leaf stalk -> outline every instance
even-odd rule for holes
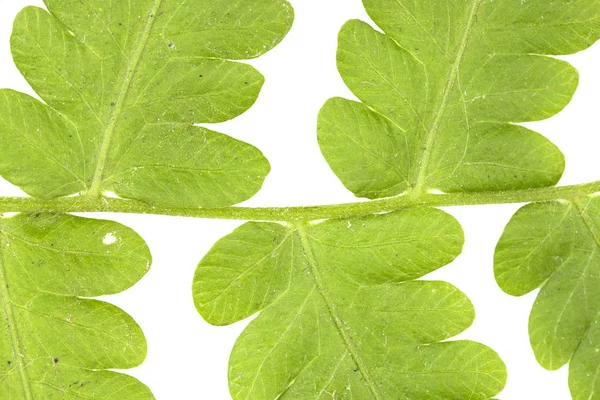
[[[240,207],[236,206],[217,208],[179,208],[156,206],[132,200],[113,198],[80,196],[46,200],[24,197],[0,197],[0,213],[14,212],[89,213],[87,212],[147,214],[212,219],[247,220],[247,221],[302,222],[324,219],[339,219],[391,212],[407,208],[427,206],[436,207],[466,206],[498,204],[524,203],[563,200],[573,200],[580,197],[593,195],[600,192],[600,180],[589,183],[577,185],[509,191],[470,193],[447,193],[443,194],[425,193],[418,196],[402,195],[388,198],[350,203],[313,206],[287,207]]]

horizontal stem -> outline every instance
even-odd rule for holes
[[[52,200],[43,200],[25,197],[0,197],[0,213],[13,212],[51,212],[55,213],[90,212],[149,214],[214,219],[250,220],[255,221],[309,221],[322,219],[345,218],[390,212],[410,207],[423,206],[457,206],[537,202],[556,200],[570,200],[600,192],[600,181],[578,185],[499,192],[463,193],[436,194],[426,193],[419,196],[400,196],[361,202],[317,206],[297,207],[271,207],[261,208],[239,207],[205,208],[179,208],[155,206],[131,200],[99,197],[95,198],[83,197],[71,197]]]
[[[41,212],[66,213],[71,212],[99,212],[166,215],[199,218],[244,220],[249,221],[312,221],[320,219],[345,218],[390,212],[410,207],[425,206],[437,207],[494,204],[521,203],[556,200],[570,200],[600,192],[600,181],[579,185],[497,192],[436,194],[426,193],[419,196],[399,196],[376,200],[351,203],[304,207],[268,207],[262,208],[240,207],[205,208],[181,208],[154,206],[136,201],[101,197],[94,198],[86,197],[68,197],[52,200],[43,200],[26,197],[0,197],[0,213],[13,212],[26,212],[30,213]]]

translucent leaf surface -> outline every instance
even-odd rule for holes
[[[91,297],[121,292],[136,283],[149,269],[151,258],[144,241],[130,229],[114,222],[88,219],[67,215],[21,214],[15,217],[0,219],[0,312],[2,316],[0,327],[0,398],[10,400],[58,399],[149,400],[154,398],[147,387],[132,377],[108,370],[131,368],[141,364],[146,354],[146,343],[142,331],[131,317],[116,307]]]
[[[260,311],[237,341],[230,360],[230,390],[234,399],[314,399],[327,398],[388,399],[395,398],[418,399],[489,399],[503,388],[506,377],[504,364],[492,350],[478,343],[468,341],[440,342],[468,329],[474,317],[473,305],[458,289],[444,282],[413,281],[453,260],[461,251],[463,240],[462,229],[452,217],[439,210],[424,208],[384,215],[290,226],[268,223],[247,223],[219,241],[200,263],[194,281],[194,297],[197,308],[207,321],[217,325],[230,324]]]
[[[541,287],[530,316],[529,330],[531,343],[538,361],[547,369],[554,370],[570,363],[569,384],[574,400],[595,399],[600,379],[600,291],[600,198],[581,198],[574,202],[558,202],[536,203],[523,207],[509,223],[496,249],[495,270],[497,281],[504,291],[513,295],[522,295]]]
[[[555,1],[539,0],[483,0],[461,1],[363,0],[367,12],[384,33],[361,21],[351,20],[340,30],[337,60],[338,68],[345,83],[361,102],[335,98],[328,101],[320,113],[318,135],[323,154],[344,185],[360,197],[377,198],[398,195],[412,188],[418,191],[437,190],[449,192],[504,190],[551,186],[558,182],[564,167],[564,160],[560,151],[543,136],[512,123],[539,120],[555,115],[569,102],[578,83],[578,73],[567,63],[544,55],[568,54],[587,48],[600,37],[599,3],[592,0]]]
[[[0,174],[33,196],[50,198],[82,192],[98,193],[113,192],[121,196],[164,206],[225,206],[245,200],[258,190],[271,167],[257,148],[194,124],[223,122],[240,115],[255,102],[264,79],[252,66],[230,60],[245,60],[260,56],[278,43],[290,28],[294,12],[285,0],[214,0],[192,1],[157,0],[106,1],[102,0],[45,0],[48,10],[28,6],[16,17],[11,43],[14,62],[44,103],[23,94],[8,90],[0,91]]]

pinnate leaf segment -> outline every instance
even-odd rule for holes
[[[541,366],[553,370],[570,362],[569,385],[574,399],[594,399],[600,386],[600,290],[600,205],[594,195],[600,191],[600,182],[556,188],[566,163],[560,150],[543,136],[515,123],[551,118],[568,104],[579,82],[575,68],[551,56],[583,51],[600,38],[600,3],[593,0],[446,0],[362,0],[378,30],[363,21],[350,21],[340,31],[337,61],[341,77],[359,101],[335,98],[326,102],[318,117],[318,141],[325,158],[344,186],[367,202],[310,207],[250,208],[233,206],[257,193],[271,167],[257,148],[197,125],[226,121],[246,111],[255,101],[264,79],[253,67],[239,61],[260,56],[280,42],[291,26],[294,11],[285,0],[133,0],[121,3],[92,0],[45,0],[48,11],[28,6],[16,18],[11,44],[16,65],[42,100],[9,90],[0,92],[0,174],[32,196],[25,198],[0,198],[0,211],[20,213],[0,220],[0,301],[5,322],[0,329],[0,391],[12,399],[152,399],[151,391],[136,379],[106,369],[134,367],[145,358],[145,340],[139,327],[121,310],[88,297],[120,292],[137,282],[150,267],[150,254],[141,237],[117,223],[74,217],[71,213],[94,211],[148,213],[250,221],[219,241],[200,262],[193,283],[193,299],[200,314],[213,325],[227,325],[258,314],[237,340],[230,359],[229,382],[233,399],[313,399],[328,398],[387,399],[489,399],[501,392],[508,376],[503,361],[490,347],[472,341],[448,340],[467,329],[474,320],[474,307],[462,292],[448,283],[419,279],[453,261],[461,252],[464,238],[460,224],[438,206],[530,202],[514,216],[497,246],[494,269],[500,288],[512,295],[522,295],[542,286],[529,320],[531,343]]]

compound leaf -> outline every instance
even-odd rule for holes
[[[143,240],[132,230],[114,222],[89,219],[67,215],[21,214],[14,217],[0,219],[0,311],[3,322],[0,326],[0,392],[3,399],[33,400],[43,398],[117,400],[149,400],[154,398],[147,387],[132,377],[107,370],[132,368],[140,364],[146,356],[146,342],[141,329],[125,312],[107,303],[88,298],[123,291],[141,279],[149,269],[151,256]]]
[[[539,363],[547,369],[554,370],[570,363],[569,384],[573,398],[578,400],[595,398],[595,387],[600,384],[600,319],[600,294],[598,290],[600,286],[600,198],[587,197],[570,202],[556,202],[534,203],[521,208],[507,226],[497,246],[495,257],[495,271],[497,281],[503,290],[510,294],[520,296],[541,287],[530,316],[529,329],[531,343]]]
[[[371,198],[394,196],[410,190],[451,192],[505,190],[550,186],[557,183],[564,169],[564,155],[543,136],[512,123],[539,120],[555,115],[570,101],[578,82],[578,73],[567,63],[544,55],[568,54],[587,48],[600,37],[599,3],[592,0],[557,1],[535,0],[484,0],[456,1],[362,0],[373,21],[386,33],[380,33],[364,22],[354,20],[347,23],[340,32],[337,58],[338,68],[345,83],[361,102],[335,98],[326,103],[319,116],[318,137],[323,154],[343,184],[357,196]]]
[[[107,192],[157,205],[214,207],[234,204],[249,198],[260,188],[270,166],[259,150],[247,144],[194,124],[222,122],[240,115],[255,102],[264,79],[252,66],[230,60],[244,60],[260,56],[278,43],[288,31],[293,17],[292,9],[285,0],[211,0],[201,1],[139,0],[106,2],[102,0],[45,0],[48,10],[27,6],[15,19],[11,44],[14,62],[45,104],[21,93],[3,89],[0,94],[0,107],[5,111],[0,118],[0,174],[33,196],[51,198],[85,192],[96,194]]]
[[[451,261],[462,251],[463,232],[455,219],[438,209],[420,208],[390,214],[309,224],[282,225],[271,223],[247,223],[219,241],[200,263],[194,281],[194,297],[197,309],[206,320],[217,325],[230,324],[260,311],[238,340],[231,355],[229,376],[231,393],[234,399],[317,399],[324,398],[489,399],[503,388],[506,377],[505,366],[494,351],[480,344],[468,341],[440,342],[465,330],[472,322],[475,312],[470,302],[459,290],[445,282],[413,281]]]

